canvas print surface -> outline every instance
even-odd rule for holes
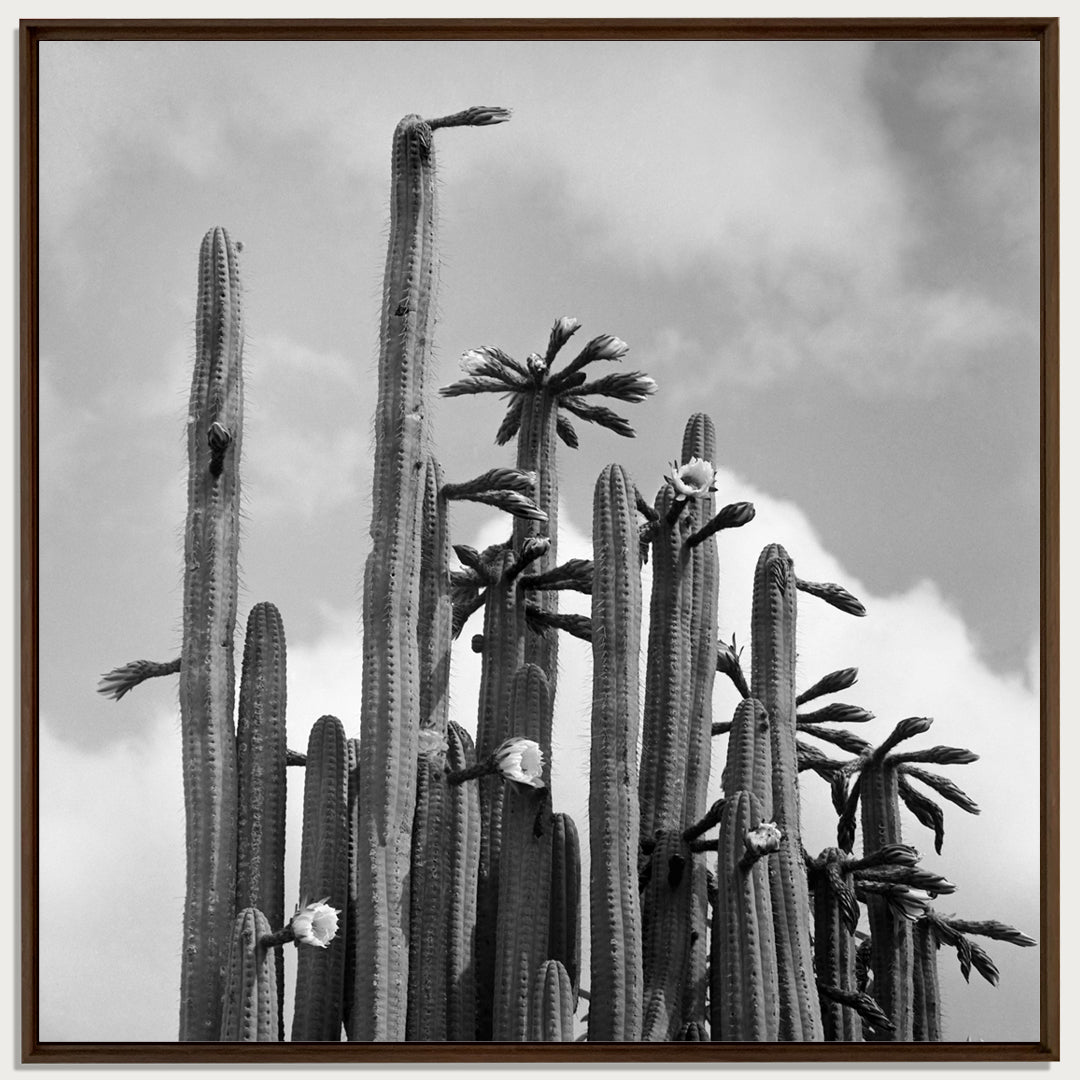
[[[40,1036],[43,1041],[1035,1041],[1039,1022],[1039,43],[1020,41],[389,41],[257,42],[44,41],[41,45]]]

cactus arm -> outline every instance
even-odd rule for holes
[[[335,716],[323,716],[314,724],[309,739],[305,774],[303,828],[301,847],[300,904],[325,898],[328,904],[340,911],[345,921],[344,941],[351,937],[348,922],[349,867],[348,850],[348,747],[342,724]],[[343,942],[333,942],[325,949],[305,947],[299,949],[292,1031],[292,1041],[340,1041],[344,1012],[344,980],[346,960]]]
[[[533,982],[530,1039],[535,1042],[573,1042],[573,1018],[575,997],[571,984],[571,980],[563,964],[557,960],[549,959],[540,966]]]
[[[640,628],[642,600],[633,484],[622,466],[610,465],[601,474],[595,487],[593,530],[594,560],[592,611],[593,688],[591,730],[589,804],[591,868],[590,900],[591,986],[594,997],[590,1008],[589,1035],[595,1041],[640,1039],[642,980],[641,957],[641,918],[637,882],[638,841],[637,748],[640,719],[639,672]]]
[[[780,1028],[780,1002],[769,877],[766,860],[759,860],[748,867],[744,864],[745,835],[763,824],[761,801],[750,791],[740,790],[727,800],[721,827],[718,861],[718,893],[713,915],[711,985],[711,1022],[714,1041],[776,1041]]]
[[[773,817],[782,834],[780,850],[769,862],[781,999],[781,1041],[819,1041],[823,1038],[818,993],[813,978],[809,894],[800,838],[798,772],[795,744],[796,581],[791,560],[780,544],[769,544],[760,554],[755,573],[752,625],[753,642],[752,695],[764,704],[770,718]]]
[[[561,963],[570,979],[574,1008],[577,1003],[580,973],[581,943],[581,872],[579,835],[573,819],[567,813],[554,813],[551,818],[551,902],[548,935],[548,957]]]
[[[453,615],[450,579],[450,544],[446,501],[442,494],[442,470],[437,460],[429,455],[425,469],[421,544],[420,597],[417,629],[420,664],[419,701],[420,728],[445,734],[449,705],[449,686]]]
[[[278,993],[279,977],[278,949],[264,945],[261,939],[271,933],[270,924],[261,911],[247,906],[236,917],[226,973],[221,1035],[221,1041],[259,1042],[280,1041]]]
[[[529,1037],[531,992],[536,971],[547,955],[551,845],[550,822],[536,828],[550,801],[549,791],[499,779],[506,789],[500,828],[499,868],[493,1015],[493,1038],[497,1041],[524,1041]],[[537,665],[523,664],[514,679],[511,710],[518,732],[539,743],[550,711],[548,681]],[[546,758],[544,780],[549,780]]]
[[[112,670],[101,677],[97,689],[102,695],[118,701],[138,685],[148,679],[179,673],[182,659],[178,657],[168,662],[159,662],[144,660],[133,661]]]
[[[238,709],[237,738],[238,784],[238,829],[236,909],[257,908],[274,927],[284,924],[286,792],[286,645],[281,615],[273,604],[264,602],[254,606],[248,616]],[[275,947],[278,1009],[283,1007],[284,973],[282,946]],[[279,1038],[284,1038],[283,1017],[279,1013]]]
[[[196,317],[196,358],[188,420],[189,481],[185,547],[183,638],[179,689],[183,751],[187,863],[180,1015],[180,1040],[214,1040],[220,1032],[224,969],[234,921],[237,783],[235,765],[233,641],[236,621],[240,491],[239,464],[242,427],[242,325],[237,247],[223,228],[214,228],[204,236],[199,259],[199,294]]]

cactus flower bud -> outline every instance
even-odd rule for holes
[[[665,477],[675,488],[675,498],[677,502],[692,497],[700,497],[715,491],[715,469],[711,462],[693,456],[687,464],[679,466],[677,462],[672,462],[672,475]]]
[[[506,779],[537,788],[546,787],[542,778],[543,754],[539,745],[535,741],[519,737],[513,737],[504,741],[495,751],[492,757],[496,770]]]
[[[338,929],[338,917],[341,911],[328,906],[326,897],[319,901],[307,904],[298,909],[290,924],[297,946],[302,944],[321,948],[325,948],[336,936]]]
[[[618,360],[625,356],[629,350],[628,344],[613,335],[601,335],[589,342],[587,347],[591,352],[593,360]]]

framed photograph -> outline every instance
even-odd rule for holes
[[[23,1060],[29,1062],[1051,1061],[1058,1059],[1058,60],[1056,19],[23,21],[21,27]]]

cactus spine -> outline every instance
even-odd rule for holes
[[[279,1041],[278,966],[275,947],[266,947],[262,939],[270,934],[270,925],[265,916],[255,908],[249,907],[240,911],[236,919],[225,979],[225,990],[221,1036],[222,1041],[260,1042]]]
[[[623,467],[611,464],[602,472],[595,487],[593,526],[594,560],[592,599],[593,683],[589,803],[591,870],[590,906],[591,970],[590,1040],[639,1040],[642,1003],[641,920],[637,875],[639,838],[637,784],[637,748],[640,717],[639,678],[640,624],[642,603],[634,486]]]
[[[195,365],[188,419],[189,482],[185,548],[183,631],[180,678],[180,697],[187,846],[187,885],[184,916],[180,1019],[180,1040],[216,1040],[221,1027],[222,977],[234,920],[237,779],[235,761],[233,644],[236,616],[240,490],[239,467],[242,426],[242,362],[243,334],[237,247],[222,227],[208,231],[200,249]]]

